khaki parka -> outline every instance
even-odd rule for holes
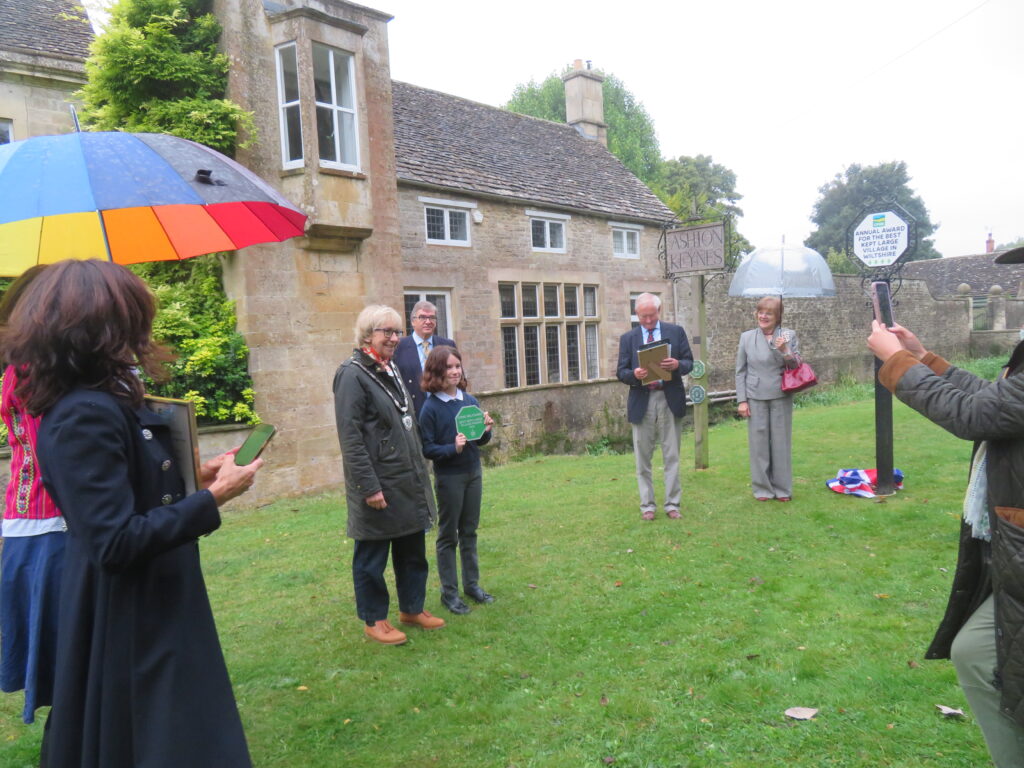
[[[391,540],[429,529],[436,516],[435,504],[411,398],[403,386],[400,376],[389,375],[382,366],[360,350],[355,350],[352,356],[337,368],[333,385],[337,429],[343,458],[348,513],[347,535],[354,540]],[[379,491],[383,492],[387,507],[374,510],[365,500]]]

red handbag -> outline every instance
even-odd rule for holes
[[[781,387],[783,392],[793,394],[807,389],[817,384],[817,378],[815,373],[809,364],[799,358],[799,365],[795,368],[791,369],[787,368],[783,370],[782,385]]]

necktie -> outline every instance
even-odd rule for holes
[[[663,386],[661,380],[647,384],[647,388],[652,391],[659,389]],[[647,343],[653,343],[654,341],[653,329],[649,329],[647,332]]]
[[[421,346],[423,350],[424,357],[429,356],[430,350],[430,344],[429,340],[425,340],[421,342]]]

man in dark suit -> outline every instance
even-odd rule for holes
[[[418,415],[426,396],[419,387],[425,360],[435,346],[456,346],[453,340],[440,337],[435,335],[437,323],[437,310],[435,305],[427,301],[421,301],[414,305],[411,316],[413,334],[402,338],[396,348],[393,360],[397,366],[406,387],[413,399],[413,410]]]
[[[621,335],[617,368],[617,378],[630,387],[627,402],[627,416],[632,428],[642,520],[654,520],[656,508],[652,475],[652,459],[656,442],[661,445],[664,467],[665,498],[664,506],[667,516],[672,519],[680,518],[681,486],[679,468],[679,455],[682,421],[685,412],[686,400],[682,377],[693,369],[693,358],[685,331],[681,326],[660,321],[660,298],[645,292],[636,299],[635,310],[641,326]],[[645,384],[649,371],[639,365],[638,353],[641,347],[656,342],[669,343],[669,353],[658,365],[671,373],[671,380],[652,380]]]

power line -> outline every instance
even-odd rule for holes
[[[918,49],[936,37],[965,19],[990,2],[990,0],[985,0],[956,19],[919,42],[915,45],[887,62],[868,74],[867,78],[873,77],[885,69]]]

